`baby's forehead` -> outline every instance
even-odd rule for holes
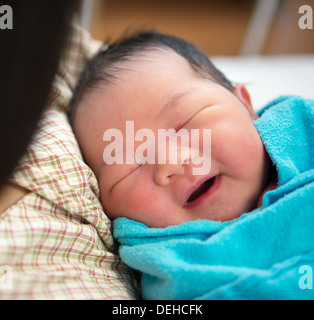
[[[172,88],[173,82],[179,78],[186,77],[187,81],[195,79],[194,73],[187,60],[179,55],[171,49],[162,47],[158,47],[145,50],[134,56],[108,67],[106,74],[112,74],[112,80],[103,82],[83,98],[79,106],[81,118],[90,116],[95,118],[95,114],[105,113],[110,119],[112,124],[122,118],[135,116],[129,108],[123,106],[122,103],[127,104],[138,100],[141,113],[149,112],[149,109],[143,101],[145,98],[153,100],[158,100],[163,96],[172,95]]]
[[[194,74],[193,70],[187,60],[171,49],[160,46],[162,47],[151,48],[147,48],[140,52],[134,53],[127,58],[115,63],[111,66],[112,70],[116,73],[116,75],[120,74],[120,76],[124,74],[139,72],[144,73],[150,72],[154,72],[156,76],[161,73],[166,69],[170,72],[170,71],[177,72],[178,68],[182,71],[186,71],[192,74]]]

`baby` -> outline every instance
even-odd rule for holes
[[[72,102],[70,119],[85,160],[94,172],[98,180],[101,200],[105,211],[109,218],[126,217],[143,223],[150,227],[164,227],[198,219],[216,220],[225,221],[234,219],[257,208],[258,203],[271,180],[271,162],[253,122],[258,117],[254,111],[246,88],[241,84],[234,85],[193,45],[175,37],[153,32],[139,34],[121,41],[98,53],[89,63],[79,82]],[[178,146],[174,155],[168,150],[166,163],[158,161],[158,147],[147,144],[146,156],[152,146],[156,161],[126,161],[128,151],[135,155],[138,147],[144,144],[130,136],[128,129],[130,122],[135,132],[145,129],[157,137],[161,129],[173,129],[173,133],[186,132],[190,135],[195,128],[203,132],[210,130],[210,144],[201,133],[197,143]],[[112,145],[112,140],[104,135],[110,128],[119,133],[123,143],[123,149],[109,148],[109,154],[116,160],[119,153],[125,155],[122,161],[105,161],[104,150]],[[204,163],[210,157],[210,170],[199,175],[192,170],[202,165],[191,160],[196,152],[200,154]]]

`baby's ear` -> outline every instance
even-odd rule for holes
[[[253,108],[251,101],[250,95],[248,91],[244,85],[240,84],[239,84],[234,87],[234,91],[235,95],[239,98],[247,109],[251,116],[253,120],[256,120],[258,117]]]

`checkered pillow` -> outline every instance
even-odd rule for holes
[[[47,108],[43,115],[32,142],[16,169],[11,181],[31,191],[24,197],[0,216],[0,271],[5,269],[8,283],[0,288],[0,299],[137,299],[137,290],[133,275],[129,268],[120,261],[111,232],[111,223],[104,212],[98,198],[99,192],[97,181],[93,172],[83,161],[79,148],[65,113],[69,103],[75,83],[86,61],[95,51],[95,43],[90,38],[88,33],[75,27],[69,48],[65,54],[54,83]]]

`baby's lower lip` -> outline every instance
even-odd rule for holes
[[[216,192],[220,185],[221,179],[221,175],[218,175],[214,177],[214,180],[210,187],[204,192],[196,198],[191,201],[187,201],[184,205],[184,208],[190,209],[198,206],[205,202],[206,200]]]

